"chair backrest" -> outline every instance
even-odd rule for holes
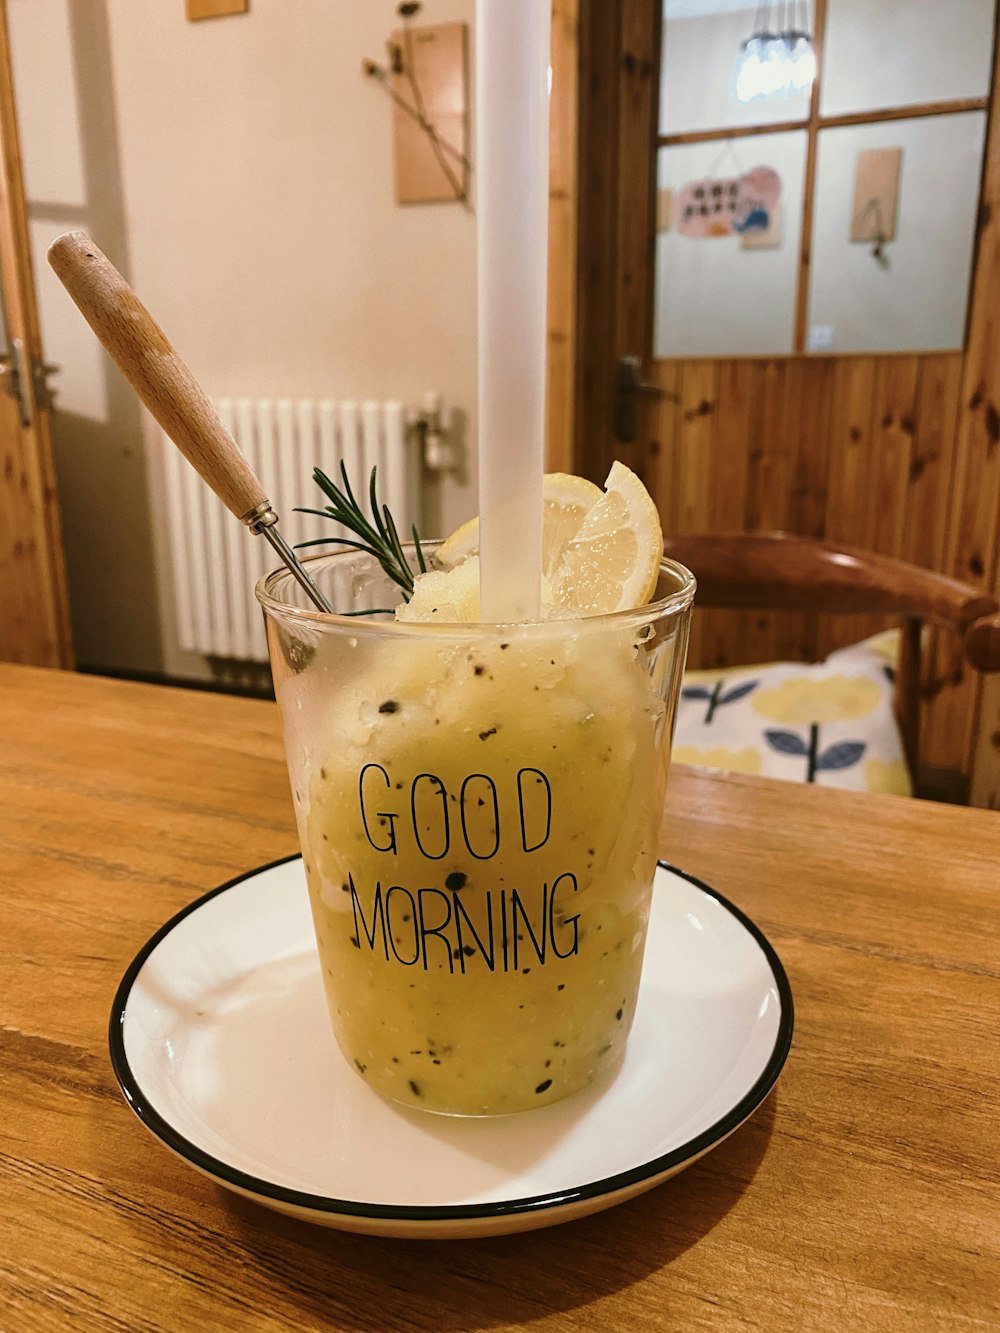
[[[777,532],[745,534],[693,534],[668,538],[664,544],[665,554],[692,569],[698,583],[696,606],[832,613],[878,613],[902,619],[901,653],[895,680],[895,710],[910,767],[916,774],[919,754],[921,655],[922,628],[925,623],[941,626],[960,636],[968,663],[980,672],[1000,672],[1000,602],[971,586],[891,557],[833,543]]]

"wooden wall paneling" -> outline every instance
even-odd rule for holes
[[[955,445],[955,436],[962,370],[962,355],[956,353],[920,357],[914,431],[906,488],[905,513],[906,517],[900,553],[904,559],[931,569],[943,569]]]
[[[718,532],[741,531],[745,525],[749,474],[750,424],[755,408],[758,374],[756,365],[752,360],[741,359],[718,362],[715,456],[715,482],[710,500],[709,530]]]
[[[747,491],[748,422],[751,417],[753,398],[753,364],[748,361],[719,361],[716,365],[716,400],[712,476],[705,507],[704,532],[739,532],[743,528]],[[701,666],[710,667],[733,661],[733,651],[740,652],[745,616],[743,612],[699,611],[699,652]],[[691,362],[692,369],[704,363]]]
[[[755,413],[760,375],[757,363],[746,358],[719,362],[715,439],[715,474],[710,501],[708,530],[715,532],[739,532],[745,529],[751,437],[750,423]],[[710,610],[703,613],[701,652],[705,666],[724,665],[742,656],[751,612]]]
[[[789,454],[790,484],[784,528],[794,534],[820,538],[825,534],[831,415],[834,374],[832,358],[794,362],[794,389],[789,392],[785,427]],[[811,612],[785,616],[776,621],[777,649],[780,657],[795,660],[814,660],[817,655],[819,615]]]
[[[674,361],[658,361],[653,363],[650,375],[661,391],[661,395],[651,400],[652,417],[648,455],[645,461],[645,483],[657,505],[664,534],[676,531],[677,498],[679,494],[677,437],[679,420],[681,415],[681,363]]]
[[[719,375],[717,362],[708,361],[692,361],[682,364],[680,387],[680,417],[676,443],[677,459],[678,492],[674,514],[674,530],[679,533],[706,531],[709,525],[713,494],[718,478],[715,455]]]
[[[784,525],[789,487],[789,460],[786,436],[787,408],[790,375],[795,382],[795,362],[770,359],[761,363],[754,428],[749,458],[746,519],[749,531],[780,528]]]
[[[828,539],[852,545],[863,546],[867,536],[867,503],[872,453],[872,411],[875,388],[876,366],[874,357],[839,358],[834,362],[832,407],[828,440],[829,454],[825,535]],[[857,640],[864,626],[857,616],[821,617],[817,634],[817,656],[822,658],[835,648]]]
[[[864,494],[865,516],[862,540],[857,544],[867,549],[895,556],[901,555],[905,522],[906,493],[915,429],[916,398],[919,363],[916,355],[882,356],[876,359],[871,412],[871,436],[866,488]],[[891,626],[893,622],[885,617],[859,616],[850,618],[850,641],[867,637]]]
[[[712,495],[719,482],[715,456],[718,389],[718,364],[712,361],[689,361],[682,364],[680,383],[680,407],[675,442],[677,491],[673,512],[673,531],[680,533],[706,531],[709,525]],[[698,611],[693,620],[688,660],[695,666],[702,664],[702,646],[705,629],[704,613]]]
[[[759,362],[749,440],[745,526],[747,531],[777,530],[785,526],[791,473],[786,432],[788,408],[787,395],[797,391],[796,363],[789,360],[766,360]],[[742,640],[738,646],[739,658],[747,662],[772,661],[776,655],[779,631],[773,614],[755,611],[747,616],[742,626]]]
[[[550,471],[574,472],[573,443],[574,384],[577,307],[578,115],[579,89],[579,0],[552,0],[552,14],[549,220],[546,468]]]
[[[778,429],[765,442],[774,459],[772,483],[764,497],[768,514],[766,526],[773,530],[794,531],[794,496],[796,476],[800,459],[800,431],[805,407],[805,384],[807,365],[801,361],[789,361],[784,367],[783,409]],[[768,656],[775,660],[792,660],[803,654],[800,643],[805,628],[803,614],[778,613],[771,620]]]
[[[868,549],[895,556],[901,555],[904,541],[906,498],[916,425],[916,409],[919,362],[917,356],[883,356],[877,360],[872,413],[872,458],[864,546]]]
[[[788,523],[789,530],[801,535],[819,538],[825,536],[835,369],[835,362],[829,358],[797,362],[801,380],[798,415],[788,424],[793,432],[791,443],[792,462],[792,485]]]
[[[865,502],[872,437],[872,408],[876,369],[874,359],[859,357],[838,359],[834,365],[833,398],[829,437],[830,461],[829,466],[825,534],[829,539],[857,545],[863,544],[866,532],[866,509]]]

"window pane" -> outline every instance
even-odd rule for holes
[[[754,33],[758,14],[770,18],[771,27],[783,27],[783,16],[811,31],[812,0],[796,0],[762,5],[741,0],[664,0],[660,104],[660,133],[667,134],[759,124],[802,121],[808,117],[809,94],[762,98],[747,102],[737,101],[734,84],[736,64],[742,45]]]
[[[945,100],[987,96],[989,91],[995,0],[828,0],[821,92],[821,115],[831,115]]]
[[[806,147],[804,130],[756,136],[723,144],[713,142],[660,149],[658,167],[660,213],[656,252],[654,347],[656,357],[787,354],[793,350],[796,285]],[[724,199],[731,187],[749,175],[757,181],[757,168],[771,168],[781,181],[776,213],[771,211],[768,230],[719,235],[689,235],[683,231],[699,219],[684,220],[687,208],[701,206],[684,186],[707,180],[719,186]],[[709,186],[705,207],[714,211],[716,206]],[[715,215],[713,211],[704,218],[707,227]]]
[[[986,114],[974,112],[825,130],[819,135],[812,252],[809,322],[810,350],[844,352],[955,349],[962,347],[973,251]],[[901,149],[894,239],[884,242],[882,260],[875,253],[876,241],[851,241],[852,222],[869,207],[861,199],[855,209],[859,151],[875,149]]]

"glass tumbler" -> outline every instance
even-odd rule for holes
[[[663,560],[654,601],[637,609],[601,616],[519,624],[396,623],[390,611],[400,594],[372,557],[347,550],[308,560],[310,571],[339,614],[313,610],[286,569],[270,573],[258,583],[329,1012],[336,1041],[357,1074],[385,1097],[428,1111],[466,1115],[502,1114],[539,1107],[574,1093],[614,1066],[624,1047],[635,1011],[678,693],[685,657],[695,579],[677,563]]]

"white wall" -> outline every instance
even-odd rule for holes
[[[48,358],[62,364],[55,432],[77,654],[85,665],[204,675],[204,664],[178,653],[172,626],[157,440],[43,260],[48,243],[64,229],[86,227],[133,283],[210,394],[400,397],[414,403],[431,388],[463,416],[467,473],[430,496],[428,527],[446,532],[474,511],[475,327],[475,228],[472,213],[457,204],[398,207],[393,197],[391,104],[361,72],[362,58],[384,59],[385,39],[397,24],[395,0],[252,0],[248,15],[189,23],[181,0],[8,0],[43,334]],[[474,0],[425,0],[419,22],[472,21]]]

